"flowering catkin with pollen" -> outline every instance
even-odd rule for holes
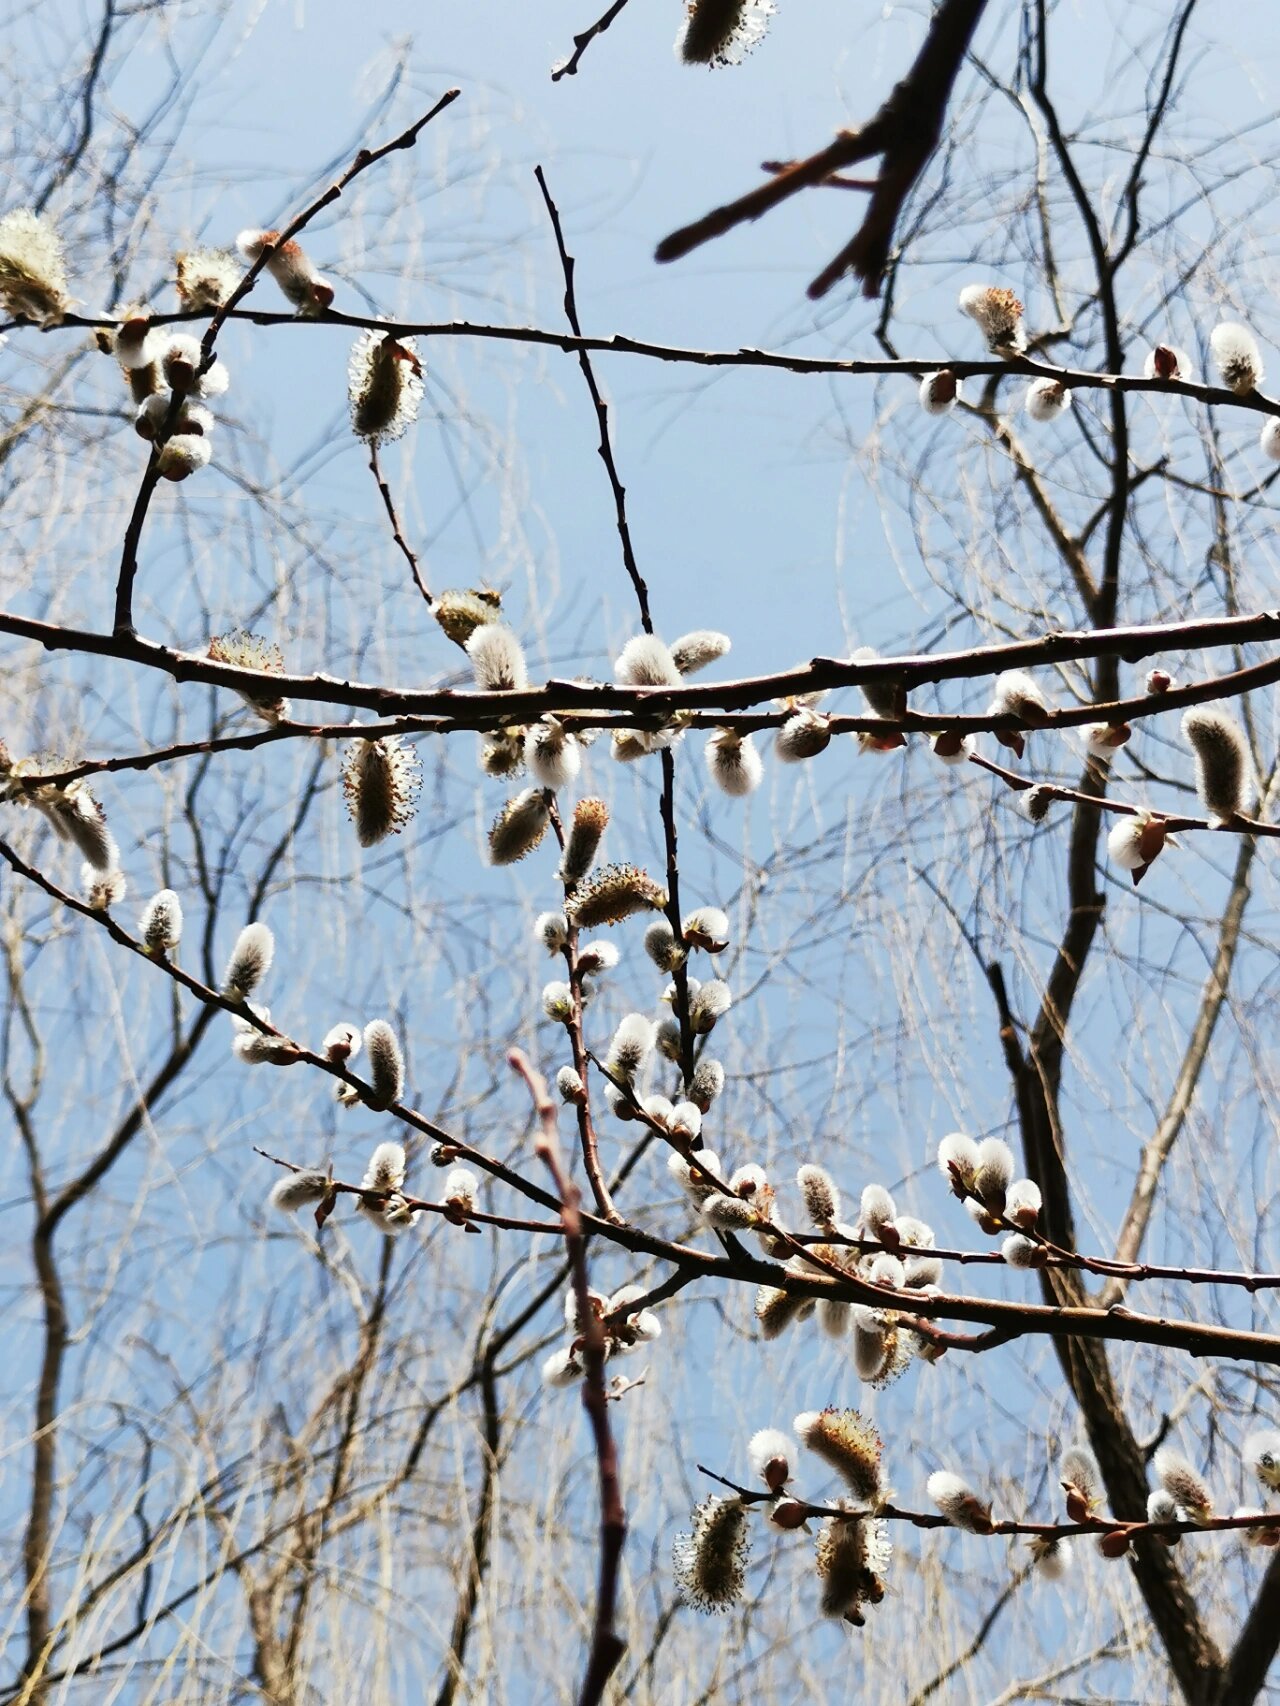
[[[53,226],[28,208],[18,208],[0,218],[0,301],[11,315],[48,327],[60,323],[70,305],[62,244]]]
[[[608,807],[603,800],[591,796],[578,801],[574,808],[573,817],[557,874],[561,882],[568,887],[578,884],[587,876],[597,856],[603,834],[609,820]]]
[[[1022,320],[1023,305],[1013,292],[1005,288],[973,284],[960,291],[958,306],[977,323],[985,338],[991,354],[1008,358],[1021,355],[1026,350],[1026,335]]]
[[[416,751],[405,745],[400,736],[394,735],[374,740],[358,739],[347,751],[342,770],[343,787],[349,813],[361,847],[373,847],[392,833],[399,833],[413,818],[421,782],[421,767]]]
[[[278,645],[244,630],[235,630],[210,640],[206,655],[213,661],[268,676],[278,676],[284,674],[284,657]],[[234,689],[249,708],[266,722],[274,726],[289,714],[289,701],[270,685],[249,689],[238,687]]]
[[[401,1099],[404,1086],[404,1061],[398,1040],[392,1026],[386,1020],[374,1020],[367,1024],[364,1031],[364,1042],[371,1085],[371,1105],[380,1110]]]
[[[423,368],[413,341],[366,330],[353,346],[348,365],[348,390],[352,428],[355,435],[374,448],[397,440],[417,418],[423,392]]]
[[[239,262],[228,250],[201,249],[176,254],[176,290],[183,308],[192,312],[213,312],[231,296],[243,275]]]
[[[616,924],[638,912],[662,909],[667,903],[667,892],[640,868],[627,864],[603,866],[589,877],[566,902],[566,910],[571,922],[582,929]]]
[[[679,1534],[674,1544],[673,1557],[676,1582],[684,1601],[702,1612],[722,1612],[741,1598],[745,1585],[745,1569],[748,1559],[747,1512],[737,1498],[723,1498],[712,1495],[700,1503],[693,1512],[691,1532]]]
[[[805,1412],[796,1416],[793,1426],[798,1439],[840,1475],[854,1496],[866,1505],[874,1506],[880,1502],[883,1489],[881,1462],[882,1442],[878,1433],[855,1409],[828,1409],[817,1412]]]
[[[1194,706],[1187,710],[1182,720],[1182,733],[1195,752],[1197,793],[1212,819],[1220,823],[1227,823],[1244,810],[1249,764],[1248,748],[1243,729],[1229,714],[1212,706]]]
[[[530,788],[511,799],[490,828],[488,839],[490,862],[496,866],[508,865],[523,859],[539,845],[545,836],[550,821],[548,801],[542,789]]]
[[[720,68],[738,64],[763,39],[775,10],[774,0],[686,0],[686,19],[677,37],[676,52],[685,63]]]

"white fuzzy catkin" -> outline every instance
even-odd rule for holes
[[[525,762],[532,775],[543,786],[558,790],[566,787],[576,779],[582,767],[581,748],[577,739],[554,716],[547,716],[529,728],[525,737],[524,752]]]
[[[682,933],[689,946],[713,953],[723,952],[728,945],[730,933],[729,918],[722,908],[713,906],[699,907],[685,916],[682,921]]]
[[[654,920],[646,929],[643,941],[645,952],[658,969],[670,973],[683,961],[684,953],[676,942],[673,930],[669,922],[665,918]]]
[[[585,1086],[579,1073],[571,1065],[559,1068],[556,1079],[557,1092],[565,1103],[580,1103],[585,1095]]]
[[[1189,1520],[1202,1521],[1212,1516],[1214,1507],[1213,1496],[1204,1480],[1184,1456],[1172,1448],[1163,1447],[1155,1453],[1152,1466],[1163,1490],[1168,1493]]]
[[[721,1063],[713,1058],[703,1055],[695,1068],[693,1077],[689,1085],[689,1099],[705,1114],[723,1091],[725,1082],[725,1072]]]
[[[620,961],[620,951],[613,943],[605,940],[599,940],[584,944],[579,948],[577,956],[577,967],[583,977],[598,977],[616,968]]]
[[[139,933],[148,952],[156,956],[171,952],[178,947],[182,933],[183,917],[180,899],[172,889],[163,889],[154,896],[143,911],[139,923]]]
[[[979,1146],[971,1137],[959,1132],[949,1134],[940,1141],[937,1153],[937,1162],[944,1181],[955,1191],[957,1183],[964,1187],[972,1190],[979,1164]]]
[[[1039,378],[1032,382],[1025,395],[1024,404],[1025,411],[1030,419],[1039,423],[1050,421],[1067,412],[1072,407],[1073,393],[1062,381],[1049,378]]]
[[[327,1174],[318,1170],[307,1170],[287,1174],[273,1185],[267,1201],[271,1208],[286,1214],[294,1214],[304,1207],[321,1202],[328,1192],[329,1182]]]
[[[294,240],[279,242],[280,233],[274,230],[249,229],[241,232],[236,239],[236,247],[244,258],[251,263],[257,261],[269,244],[275,245],[265,263],[265,268],[301,317],[317,317],[333,304],[334,294],[333,286],[318,272],[300,245]]]
[[[1182,718],[1182,733],[1195,752],[1197,793],[1211,818],[1218,823],[1227,823],[1244,810],[1250,765],[1247,741],[1242,728],[1228,713],[1213,706],[1192,706]]]
[[[362,1044],[361,1033],[351,1022],[340,1022],[328,1031],[322,1043],[322,1051],[327,1058],[336,1064],[345,1064],[359,1054]]]
[[[1259,445],[1263,454],[1272,460],[1280,461],[1280,417],[1273,416],[1266,421],[1261,431]]]
[[[274,938],[267,925],[253,921],[240,932],[228,963],[224,977],[222,994],[230,1001],[244,1001],[257,988],[270,968],[274,955]]]
[[[799,1168],[796,1178],[806,1211],[813,1225],[819,1229],[828,1229],[840,1218],[840,1195],[834,1181],[826,1170],[816,1164],[805,1164]]]
[[[1002,673],[996,678],[991,702],[987,714],[992,716],[1009,714],[1034,725],[1048,713],[1049,707],[1036,682],[1025,670],[1010,670]]]
[[[1210,349],[1224,386],[1239,396],[1248,396],[1263,383],[1264,369],[1257,342],[1248,328],[1236,322],[1223,322],[1215,327],[1210,337]]]
[[[1006,1193],[1013,1177],[1015,1164],[1013,1154],[1007,1143],[998,1138],[991,1137],[983,1140],[978,1147],[977,1168],[974,1181],[974,1189],[983,1202],[997,1213],[1004,1213]]]
[[[403,1146],[397,1142],[387,1141],[377,1145],[372,1153],[361,1184],[363,1190],[382,1193],[399,1192],[403,1186],[406,1175],[406,1153]]]
[[[879,1238],[884,1230],[894,1224],[896,1209],[890,1193],[883,1187],[877,1184],[869,1184],[862,1190],[860,1202],[860,1219],[869,1236]]]
[[[551,1021],[567,1025],[572,1022],[574,1015],[574,1007],[572,990],[569,984],[562,980],[553,980],[545,984],[541,993],[541,1002],[544,1013]]]
[[[931,736],[931,744],[933,753],[940,761],[949,766],[957,766],[965,764],[969,761],[976,749],[976,742],[973,736],[966,734],[958,737],[949,731]]]
[[[773,751],[776,758],[781,762],[791,764],[808,760],[825,750],[832,740],[829,716],[803,705],[787,718],[775,735]]]
[[[156,466],[161,476],[172,482],[180,482],[209,465],[212,457],[212,446],[206,437],[187,434],[175,434],[167,439],[159,451]]]
[[[1039,1188],[1031,1179],[1021,1179],[1014,1182],[1006,1189],[1005,1216],[1028,1230],[1035,1227],[1042,1205],[1042,1196]]]
[[[713,630],[695,630],[678,637],[669,648],[672,660],[681,676],[687,676],[700,671],[727,654],[731,649],[731,641],[727,635]]]
[[[959,309],[974,319],[982,331],[991,354],[1008,358],[1021,355],[1026,350],[1026,335],[1023,323],[1023,305],[1013,292],[1005,288],[972,284],[961,290],[958,301]]]
[[[918,393],[920,405],[927,415],[938,416],[949,413],[962,398],[962,383],[950,369],[943,369],[926,374],[921,380]]]
[[[1183,382],[1193,382],[1195,376],[1187,353],[1179,347],[1161,343],[1148,352],[1144,360],[1143,376],[1148,379],[1156,378],[1177,380]]]
[[[701,985],[691,998],[689,1014],[691,1028],[696,1036],[710,1033],[719,1018],[729,1011],[732,1004],[732,994],[727,984],[717,978]]]
[[[609,1068],[614,1076],[630,1084],[638,1074],[654,1045],[656,1029],[654,1023],[643,1014],[634,1012],[624,1017],[615,1031],[608,1057]]]
[[[1280,1490],[1280,1430],[1259,1430],[1246,1437],[1242,1450],[1243,1457],[1261,1483],[1273,1491]]]
[[[568,921],[563,912],[545,912],[537,916],[534,926],[534,937],[544,946],[548,953],[553,955],[559,953],[567,946],[569,930]]]
[[[628,641],[614,663],[614,674],[617,684],[641,687],[679,686],[683,678],[669,648],[657,636],[641,633]]]
[[[1107,848],[1109,858],[1122,869],[1140,874],[1151,861],[1143,841],[1151,820],[1144,814],[1123,817],[1108,833]]]
[[[707,740],[705,754],[710,775],[721,791],[732,797],[744,797],[757,790],[763,778],[763,763],[750,734],[740,734],[728,728],[713,731]]]
[[[747,1454],[753,1477],[764,1482],[771,1492],[778,1492],[792,1477],[793,1441],[780,1429],[769,1427],[757,1431],[748,1442]]]
[[[940,1470],[930,1475],[927,1484],[928,1495],[940,1511],[957,1528],[980,1534],[990,1533],[992,1526],[990,1508],[961,1477],[951,1472]]]
[[[476,686],[482,690],[495,692],[522,691],[528,686],[528,673],[523,651],[515,634],[506,624],[494,621],[477,626],[467,640],[464,647],[472,663]]]
[[[464,1167],[454,1167],[446,1177],[442,1193],[442,1200],[448,1205],[465,1214],[470,1214],[475,1210],[479,1184],[477,1177],[472,1171]]]
[[[1018,792],[1015,798],[1015,806],[1020,815],[1033,823],[1040,823],[1046,819],[1056,797],[1051,785],[1036,784]]]
[[[372,1106],[384,1108],[401,1099],[404,1087],[404,1060],[396,1034],[388,1022],[380,1019],[369,1022],[364,1029],[364,1041],[372,1094]]]
[[[861,1380],[871,1383],[879,1382],[886,1371],[890,1349],[888,1327],[880,1313],[859,1304],[850,1310],[853,1328],[853,1358],[855,1370]]]
[[[1039,1245],[1021,1234],[1011,1234],[1002,1241],[1001,1250],[1004,1261],[1011,1267],[1027,1269],[1042,1265],[1045,1260],[1044,1253]]]

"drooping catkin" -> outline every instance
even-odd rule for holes
[[[572,887],[582,882],[591,870],[599,851],[601,840],[609,820],[608,807],[603,800],[591,796],[578,801],[574,808],[571,825],[557,873],[560,881],[567,887]]]
[[[538,847],[546,834],[550,821],[548,800],[542,788],[529,788],[513,798],[493,822],[488,839],[490,862],[497,867],[520,861]]]
[[[710,1495],[697,1506],[693,1514],[691,1531],[678,1535],[672,1549],[676,1583],[685,1602],[702,1612],[719,1612],[727,1609],[742,1597],[749,1554],[746,1509],[738,1498]]]
[[[405,745],[397,734],[375,740],[357,739],[347,751],[342,770],[343,787],[348,810],[361,847],[373,847],[391,834],[400,832],[413,818],[421,785],[421,765],[415,749]]]
[[[348,372],[348,392],[353,433],[375,449],[399,438],[416,419],[423,394],[423,367],[412,339],[401,339],[366,329],[351,350]]]
[[[1193,706],[1186,711],[1182,720],[1182,733],[1195,752],[1197,792],[1208,813],[1216,822],[1227,823],[1244,811],[1250,766],[1248,744],[1242,728],[1228,713],[1213,706]]]

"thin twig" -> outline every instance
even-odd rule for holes
[[[613,2],[597,20],[584,31],[574,36],[574,49],[569,58],[553,67],[551,75],[553,83],[565,77],[576,75],[580,61],[591,42],[608,29],[629,2],[629,0],[613,0]]]
[[[644,631],[653,633],[647,586],[640,572],[632,543],[625,505],[625,489],[621,482],[611,444],[608,407],[598,386],[587,349],[578,348],[579,363],[595,409],[599,433],[598,451],[607,472],[614,500],[615,520],[623,555],[624,564],[636,595]],[[564,303],[565,313],[575,337],[581,338],[574,286],[574,260],[567,250],[558,211],[541,166],[536,165],[535,175],[550,218],[561,263],[565,288]]]
[[[532,1068],[523,1052],[517,1049],[508,1054],[509,1065],[524,1079],[532,1098],[539,1125],[536,1152],[552,1176],[560,1199],[566,1245],[571,1263],[583,1349],[583,1404],[591,1426],[597,1459],[600,1499],[600,1558],[596,1612],[591,1646],[577,1706],[598,1706],[610,1676],[626,1651],[626,1644],[614,1628],[620,1562],[627,1531],[615,1445],[610,1424],[604,1373],[606,1346],[603,1324],[590,1302],[579,1194],[564,1166],[556,1129],[557,1110],[546,1091],[545,1082]]]
[[[393,539],[408,563],[416,586],[430,610],[433,606],[433,598],[422,576],[417,556],[405,540],[389,485],[380,468],[376,444],[370,447],[370,468],[383,502],[392,531]]]

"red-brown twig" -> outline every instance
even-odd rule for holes
[[[606,1348],[603,1324],[590,1302],[579,1194],[564,1166],[556,1129],[557,1110],[540,1075],[535,1073],[523,1052],[515,1048],[508,1055],[509,1064],[526,1081],[540,1127],[535,1149],[553,1178],[560,1200],[566,1245],[572,1269],[583,1348],[583,1404],[591,1426],[597,1459],[600,1497],[600,1564],[593,1636],[584,1677],[578,1696],[578,1706],[598,1706],[610,1677],[625,1651],[625,1643],[614,1628],[619,1570],[627,1529],[615,1446],[610,1425],[604,1371]]]
[[[1257,1515],[1210,1517],[1202,1521],[1179,1519],[1161,1521],[1099,1517],[1086,1522],[1040,1522],[1012,1519],[992,1520],[988,1536],[1024,1535],[1029,1537],[1062,1538],[1124,1534],[1131,1540],[1153,1535],[1173,1539],[1196,1533],[1224,1533],[1264,1528],[1280,1529],[1280,1509]],[[956,1524],[939,1512],[920,1512],[891,1505],[850,1511],[807,1501],[787,1491],[785,1498],[801,1507],[806,1520],[862,1520],[870,1516],[923,1529],[956,1528]],[[698,1463],[698,1471],[735,1493],[745,1505],[769,1504],[779,1496],[773,1491],[744,1486]]]

